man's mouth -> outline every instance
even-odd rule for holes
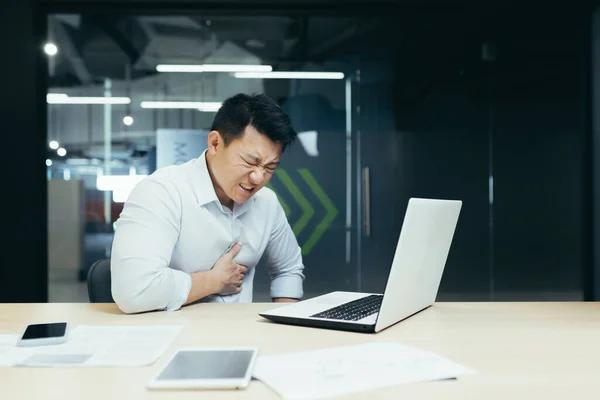
[[[244,184],[240,184],[240,187],[246,191],[250,192],[255,188],[249,185]]]

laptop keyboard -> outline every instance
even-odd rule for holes
[[[380,308],[383,297],[382,295],[372,295],[346,303],[313,315],[310,317],[329,319],[356,321],[378,312]]]

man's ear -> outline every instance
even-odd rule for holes
[[[209,133],[208,138],[208,151],[209,151],[211,155],[215,155],[219,146],[223,146],[223,141],[221,136],[219,132],[215,130],[214,130]]]

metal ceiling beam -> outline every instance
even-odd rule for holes
[[[127,37],[108,17],[101,15],[94,15],[92,19],[94,23],[106,33],[110,38],[127,56],[130,60],[131,64],[134,64],[140,57],[140,52],[131,42]]]
[[[68,61],[72,67],[77,79],[84,85],[92,83],[93,79],[84,62],[78,50],[72,40],[63,23],[53,18],[49,18],[49,27],[54,33],[55,38],[60,51]]]
[[[330,50],[344,43],[344,42],[357,35],[366,33],[378,27],[378,21],[372,20],[365,23],[361,23],[356,21],[345,27],[329,38],[313,48],[309,53],[310,57],[317,57],[321,56]]]

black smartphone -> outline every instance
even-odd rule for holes
[[[26,327],[17,344],[19,346],[36,346],[60,344],[66,342],[68,325],[66,322],[58,322],[54,323],[31,324]]]

